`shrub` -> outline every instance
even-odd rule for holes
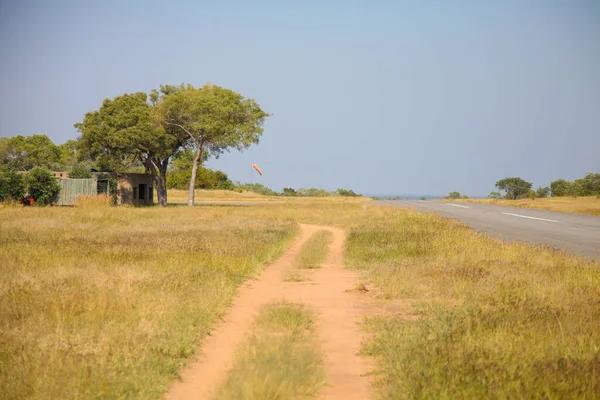
[[[538,189],[536,191],[536,197],[541,198],[547,198],[550,193],[550,188],[548,187],[538,187]]]
[[[340,189],[337,190],[336,194],[340,196],[347,197],[354,197],[358,196],[353,190],[349,190],[340,188]]]
[[[19,201],[25,196],[26,190],[24,176],[13,171],[10,171],[0,175],[0,201]]]
[[[54,200],[60,189],[59,185],[50,170],[44,167],[36,167],[32,169],[27,177],[28,189],[29,193],[34,199],[37,204],[44,205],[51,204]]]

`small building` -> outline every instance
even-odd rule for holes
[[[113,174],[117,181],[117,204],[149,205],[153,204],[154,192],[152,176],[150,174],[138,173],[125,173],[121,174]]]
[[[92,172],[92,178],[86,179],[74,179],[68,178],[68,172],[53,172],[54,176],[59,180],[60,190],[55,203],[57,205],[74,205],[78,197],[86,195],[97,195],[101,194],[112,195],[110,181],[116,181],[116,201],[118,205],[128,204],[131,205],[149,205],[153,204],[154,193],[152,177],[150,174],[138,173],[125,173],[119,174],[112,172]]]

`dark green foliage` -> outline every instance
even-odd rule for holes
[[[334,193],[337,195],[345,197],[354,197],[358,196],[353,190],[349,190],[340,188]]]
[[[167,168],[171,157],[185,145],[186,138],[181,131],[172,127],[165,127],[155,119],[155,104],[161,100],[170,91],[169,87],[161,87],[161,92],[153,91],[149,98],[147,94],[142,92],[121,95],[113,99],[105,99],[102,105],[98,110],[87,113],[82,122],[74,124],[81,133],[77,147],[82,156],[88,157],[95,161],[101,169],[107,168],[114,171],[122,172],[141,167],[150,172],[156,185],[159,204],[166,206],[167,201],[166,182]]]
[[[283,196],[294,197],[298,196],[298,193],[292,188],[283,188],[281,195]]]
[[[26,188],[24,176],[13,171],[9,171],[5,173],[0,173],[0,201],[20,201],[25,196]]]
[[[27,171],[37,166],[43,166],[52,169],[61,169],[61,150],[45,135],[36,134],[31,136],[25,137],[20,135],[10,138],[3,138],[0,144],[0,165],[4,170]]]
[[[263,185],[258,183],[248,184],[249,183],[244,184],[237,182],[235,185],[234,190],[239,191],[247,191],[252,192],[263,195],[274,196],[278,196],[277,192],[276,192],[269,188]]]
[[[532,187],[532,183],[526,181],[521,178],[517,177],[512,177],[508,178],[505,178],[496,182],[496,187],[500,190],[506,191],[506,197],[510,199],[517,199],[522,196],[528,194]]]
[[[501,197],[501,196],[500,192],[492,191],[488,196],[488,198],[493,199],[500,199]]]
[[[225,173],[219,170],[213,170],[200,166],[198,169],[195,182],[195,188],[200,189],[210,189],[233,190],[234,186],[233,182],[228,177]],[[174,172],[170,172],[167,178],[167,187],[171,189],[179,189],[184,190],[188,189],[191,177],[191,168],[187,170]]]
[[[559,179],[552,182],[551,182],[550,186],[551,190],[551,193],[553,197],[567,196],[571,193],[571,183],[563,179]]]
[[[462,198],[462,196],[460,192],[454,191],[452,192],[451,192],[444,198],[449,199],[458,199]]]
[[[34,167],[27,176],[28,189],[29,193],[34,199],[36,204],[43,205],[52,204],[60,189],[58,182],[51,172],[51,171],[44,167]]]
[[[600,195],[600,173],[588,173],[584,178],[576,180],[575,183],[578,183],[581,187],[579,195],[585,196],[596,195]]]
[[[72,179],[88,179],[92,177],[92,174],[90,166],[86,164],[82,163],[78,163],[73,166],[69,172],[68,177]]]
[[[168,171],[167,184],[167,188],[174,189],[187,190],[189,187],[194,159],[195,155],[191,149],[185,149],[174,156],[170,167]],[[233,190],[234,185],[225,173],[219,170],[213,170],[199,165],[198,168],[195,181],[195,188],[200,189],[210,189]],[[209,153],[205,153],[204,159],[208,158]]]
[[[550,188],[548,187],[538,187],[535,194],[536,194],[536,197],[541,198],[545,198],[549,196],[550,192]]]
[[[313,188],[308,189],[302,188],[301,188],[297,190],[299,196],[304,197],[326,197],[331,196],[331,193],[323,189]]]

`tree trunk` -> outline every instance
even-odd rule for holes
[[[197,172],[202,153],[202,149],[201,145],[197,145],[196,154],[193,163],[192,171],[191,176],[189,188],[188,205],[193,207],[195,196],[195,184]]]
[[[162,175],[159,175],[155,176],[155,180],[157,192],[158,204],[161,206],[166,206],[167,204],[167,196],[166,179],[166,175],[160,174]]]
[[[166,184],[167,170],[169,158],[166,158],[162,160],[158,158],[147,159],[146,165],[147,169],[149,169],[152,175],[153,180],[156,185],[158,204],[161,206],[167,206],[167,188]]]

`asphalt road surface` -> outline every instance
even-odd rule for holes
[[[426,201],[380,200],[373,204],[409,208],[423,212],[433,212],[462,221],[476,230],[504,240],[523,241],[549,246],[558,249],[562,249],[591,258],[600,259],[600,217],[596,216],[511,207],[487,204]]]

